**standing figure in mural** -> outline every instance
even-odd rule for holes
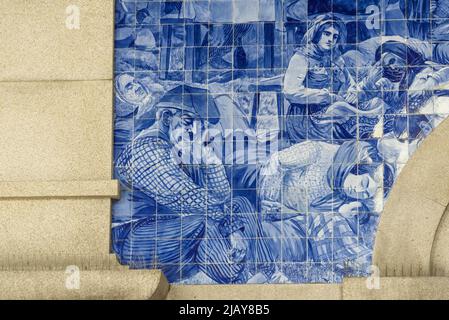
[[[242,197],[231,199],[231,192],[224,166],[211,147],[202,141],[197,149],[192,146],[192,136],[206,124],[202,115],[208,115],[208,120],[212,122],[220,117],[217,107],[205,90],[183,85],[168,91],[157,105],[156,122],[147,129],[142,131],[125,149],[115,162],[120,181],[147,197],[146,217],[124,224],[113,229],[114,249],[121,262],[137,267],[161,267],[168,279],[172,282],[187,278],[200,271],[216,282],[221,283],[259,282],[268,281],[274,273],[274,267],[268,263],[272,261],[270,254],[261,242],[249,242],[245,239],[258,237],[260,224],[255,214],[246,214],[255,212],[249,201]],[[253,270],[247,271],[246,266],[247,261],[263,261]]]
[[[340,117],[331,110],[337,109],[342,110],[344,114],[356,115],[357,109],[351,105],[357,104],[357,87],[348,70],[344,68],[344,62],[341,56],[341,46],[345,43],[346,35],[346,26],[339,18],[331,14],[318,15],[312,22],[304,36],[300,47],[290,61],[284,80],[284,95],[290,103],[287,113],[286,126],[289,137],[292,142],[299,142],[305,139],[323,140],[355,138],[356,128],[355,118],[348,121],[347,117]]]
[[[368,258],[370,251],[369,247],[358,240],[358,224],[363,223],[363,219],[369,219],[369,213],[376,212],[374,199],[378,191],[382,178],[382,168],[376,148],[366,142],[348,141],[340,145],[316,141],[307,141],[275,153],[261,172],[260,199],[265,216],[264,231],[267,237],[280,241],[278,233],[282,230],[283,239],[298,239],[282,246],[283,260],[299,262],[306,261],[323,262],[333,261],[341,264],[345,261],[363,260]]]

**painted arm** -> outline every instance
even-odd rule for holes
[[[413,91],[414,90],[433,90],[437,89],[442,86],[447,86],[449,83],[449,67],[444,67],[438,70],[434,70],[430,68],[425,69],[418,74],[409,89],[409,90]]]
[[[441,69],[434,73],[428,76],[434,78],[437,87],[443,86],[444,85],[445,86],[449,84],[449,67],[445,67]]]
[[[330,93],[325,89],[314,89],[305,87],[305,81],[308,70],[308,63],[306,58],[301,54],[295,54],[291,59],[284,78],[284,94],[290,103],[305,104],[321,104],[330,103],[331,99]]]
[[[212,194],[215,198],[224,201],[229,200],[231,195],[230,186],[229,181],[228,181],[224,167],[222,164],[215,164],[213,165],[208,165],[204,168],[204,172],[206,176],[206,184],[208,192]]]
[[[431,67],[427,67],[418,74],[416,76],[414,80],[409,89],[408,94],[409,100],[408,102],[411,107],[415,109],[424,109],[432,95],[438,91],[436,90],[442,90],[446,91],[449,87],[449,67],[444,67],[437,70]]]

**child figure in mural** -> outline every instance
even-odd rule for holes
[[[122,144],[129,141],[134,123],[134,117],[140,108],[144,108],[152,103],[153,98],[148,87],[131,75],[127,74],[121,74],[115,77],[115,92],[116,96],[115,103],[115,110],[114,114],[115,116],[114,139],[116,144]],[[162,90],[162,88],[158,88],[156,84],[152,86],[153,92],[157,90]]]
[[[124,150],[116,161],[117,173],[121,183],[132,186],[134,194],[140,194],[145,204],[145,216],[113,229],[114,250],[122,263],[139,268],[146,267],[161,267],[170,282],[186,279],[201,271],[216,283],[226,283],[265,282],[270,280],[275,273],[271,255],[263,241],[247,241],[246,239],[255,239],[260,232],[260,222],[254,213],[255,211],[248,199],[241,197],[231,198],[230,185],[223,165],[211,146],[200,140],[198,149],[193,147],[192,136],[206,124],[204,115],[208,115],[207,120],[212,123],[217,122],[220,115],[213,99],[209,97],[206,90],[184,85],[180,85],[166,93],[156,106],[156,121],[136,137]],[[252,263],[254,268],[247,268]]]

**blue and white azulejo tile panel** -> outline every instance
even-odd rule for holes
[[[112,232],[113,249],[121,263],[136,268],[161,268],[172,283],[205,284],[340,282],[344,276],[363,276],[369,273],[376,228],[386,199],[401,169],[422,141],[449,114],[449,0],[192,0],[176,1],[116,0],[115,33],[115,175],[122,185],[122,198],[114,204]]]

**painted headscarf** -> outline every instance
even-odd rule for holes
[[[152,98],[148,87],[141,82],[137,80],[132,76],[128,74],[119,74],[115,79],[115,88],[116,106],[115,111],[117,115],[121,116],[125,116],[135,112],[137,108],[151,102]],[[131,100],[127,98],[125,94],[127,85],[132,82],[137,82],[141,86],[145,93],[145,98],[138,100]]]
[[[324,53],[318,48],[317,43],[320,39],[321,35],[324,30],[325,26],[331,25],[335,28],[339,30],[339,36],[337,42],[336,47],[333,52],[334,58],[341,55],[341,47],[346,41],[347,33],[346,26],[342,20],[336,16],[332,14],[323,14],[315,17],[311,22],[307,30],[302,39],[301,46],[301,51],[306,55],[313,58],[317,59],[321,59]]]
[[[368,142],[360,141],[347,141],[342,144],[333,159],[333,166],[328,170],[327,179],[329,185],[333,187],[334,192],[312,202],[311,206],[316,209],[329,212],[337,210],[344,204],[353,201],[357,201],[357,199],[350,199],[343,190],[344,188],[344,182],[350,173],[373,173],[378,168],[380,160],[375,147],[371,146]],[[365,202],[362,211],[369,211],[369,207]],[[371,201],[363,201],[367,202]]]

